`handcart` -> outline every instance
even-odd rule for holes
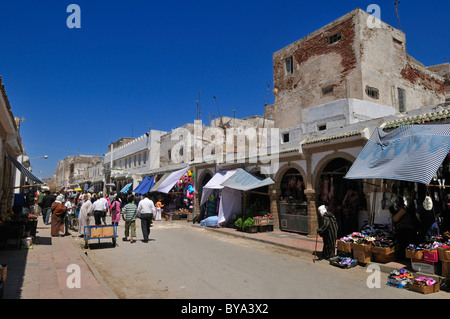
[[[115,247],[116,245],[117,229],[117,225],[100,225],[96,226],[85,226],[84,229],[85,248],[88,248],[89,240],[96,239],[98,239],[100,244],[100,239],[112,239],[113,246]]]

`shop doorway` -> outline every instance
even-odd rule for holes
[[[262,216],[270,214],[270,203],[269,190],[269,186],[264,186],[254,189],[250,190],[246,192],[246,200],[244,209],[247,216]],[[268,178],[259,172],[255,172],[251,174],[262,179]]]
[[[337,158],[330,161],[324,168],[318,178],[318,183],[319,189],[316,189],[317,199],[316,198],[317,208],[324,204],[328,209],[328,211],[335,215],[338,223],[338,236],[340,237],[355,232],[359,231],[359,225],[358,220],[360,211],[366,211],[367,206],[363,190],[363,184],[361,180],[350,180],[344,178],[353,163],[348,160],[343,158]]]
[[[280,185],[279,210],[280,229],[284,231],[289,231],[301,233],[308,233],[308,207],[306,197],[304,193],[305,185],[303,177],[299,171],[294,168],[289,168],[284,174],[281,180]]]

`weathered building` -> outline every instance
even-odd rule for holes
[[[58,162],[56,172],[52,182],[56,189],[60,189],[82,187],[87,180],[88,172],[88,168],[98,162],[102,160],[102,156],[92,155],[77,155],[75,156],[68,156]]]
[[[24,151],[22,145],[18,127],[19,127],[14,117],[8,97],[1,76],[0,79],[0,214],[4,213],[7,209],[12,207],[14,196],[14,191],[16,172],[16,168],[9,156],[15,159],[23,154]]]
[[[282,129],[309,121],[310,108],[331,103],[344,99],[354,99],[358,101],[356,106],[342,105],[340,112],[347,112],[351,115],[360,116],[362,120],[381,116],[379,111],[372,103],[393,108],[397,112],[404,112],[424,106],[437,104],[445,102],[445,81],[442,76],[426,68],[407,53],[405,34],[381,21],[371,22],[372,16],[360,9],[356,9],[312,33],[273,54],[274,104],[266,110],[266,115],[275,120],[275,125]],[[322,126],[327,124],[325,116]],[[323,107],[328,110],[334,107]]]
[[[160,137],[166,132],[155,130],[150,131],[137,138],[122,138],[108,146],[108,151],[103,158],[103,171],[105,178],[105,185],[110,184],[114,184],[117,190],[119,190],[129,183],[133,183],[132,188],[135,188],[143,178],[152,170],[160,167]]]

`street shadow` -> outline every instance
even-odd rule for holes
[[[115,248],[115,246],[118,246],[113,244],[111,240],[110,242],[90,242],[89,241],[88,246],[90,250],[104,249],[111,248]]]

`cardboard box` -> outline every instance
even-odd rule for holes
[[[442,277],[450,278],[450,261],[444,260],[442,260]]]
[[[418,292],[423,294],[427,294],[437,292],[441,291],[440,290],[440,285],[441,284],[437,283],[431,286],[415,284],[416,283],[412,282],[408,285],[408,288],[409,290]]]
[[[372,260],[375,262],[382,263],[386,263],[393,262],[395,259],[395,253],[388,254],[382,253],[376,253],[372,252]]]
[[[418,260],[422,260],[423,258],[423,250],[410,250],[406,249],[405,254],[406,258]]]
[[[105,237],[113,237],[114,235],[114,227],[112,226],[110,227],[103,227],[102,236]]]
[[[438,256],[440,260],[450,260],[450,247],[445,247],[441,246],[437,248],[438,254]]]
[[[389,255],[394,253],[395,251],[395,247],[382,247],[372,246],[372,253],[375,254],[380,254]]]
[[[371,262],[372,255],[370,251],[366,251],[362,249],[360,250],[353,250],[353,258],[359,262],[365,264]]]
[[[102,233],[103,235],[102,227],[91,227],[90,230],[90,238],[99,238],[103,237]]]
[[[338,241],[337,246],[337,251],[340,252],[351,253],[352,251],[352,247],[350,242],[348,242]]]

